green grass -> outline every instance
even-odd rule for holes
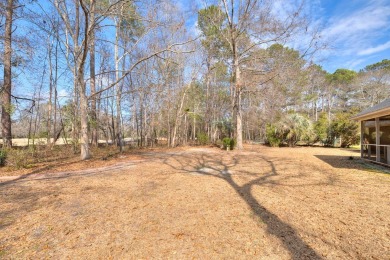
[[[350,146],[350,149],[356,150],[360,150],[360,145],[354,145]]]

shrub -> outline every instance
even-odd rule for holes
[[[331,131],[335,134],[333,135],[340,138],[340,146],[343,147],[350,147],[351,145],[358,144],[360,139],[360,137],[358,131],[358,123],[350,119],[351,115],[351,113],[337,113],[334,121],[331,126]]]
[[[222,141],[223,143],[223,147],[225,150],[228,146],[230,149],[231,139],[229,137],[225,137],[225,139],[224,137]]]
[[[234,149],[234,148],[236,144],[236,143],[235,139],[231,138],[230,141],[230,149]]]
[[[350,119],[356,112],[352,110],[348,112],[340,112],[335,115],[331,122],[328,119],[326,114],[324,113],[320,115],[319,120],[315,124],[314,130],[317,136],[317,140],[321,141],[325,146],[335,146],[335,141],[338,137],[340,140],[340,147],[348,147],[355,144],[358,144],[360,139],[358,131],[358,123]]]
[[[0,167],[5,165],[5,164],[7,157],[7,151],[5,149],[1,149],[3,150],[0,150]]]
[[[283,140],[291,147],[295,146],[298,141],[304,141],[308,143],[313,139],[313,135],[312,125],[310,120],[304,116],[296,113],[288,114],[281,119],[277,124],[277,128],[283,137]]]
[[[327,113],[321,112],[323,113],[320,113],[317,121],[315,123],[314,121],[314,126],[313,128],[315,136],[315,142],[320,142],[322,145],[329,146],[330,140],[328,140],[332,138],[329,138],[330,134],[329,129],[330,122],[329,122]]]
[[[225,149],[229,147],[229,149],[232,149],[230,150],[234,149],[234,148],[236,144],[236,142],[234,138],[230,138],[226,137],[225,138],[224,137],[222,141],[223,145],[224,150]]]
[[[276,127],[270,124],[267,124],[266,129],[266,137],[268,142],[270,146],[275,147],[279,147],[281,143],[281,139],[277,131]]]
[[[198,133],[197,135],[197,139],[200,145],[205,145],[209,143],[209,139],[207,134],[205,133]]]
[[[9,157],[8,159],[8,163],[18,169],[22,168],[26,168],[28,165],[29,150],[25,149],[15,149],[11,150],[10,151]]]
[[[280,146],[282,142],[286,143],[291,147],[296,146],[297,142],[302,141],[307,144],[313,143],[315,140],[315,135],[313,129],[312,124],[310,120],[304,116],[296,113],[288,114],[282,117],[277,123],[273,124],[266,124],[266,138],[271,147],[276,147]]]

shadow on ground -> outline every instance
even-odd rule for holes
[[[13,179],[11,179],[0,182],[0,188],[7,185],[15,183],[21,181],[25,180],[29,180],[32,176],[35,176],[42,173],[46,172],[50,170],[53,170],[58,167],[66,167],[79,162],[75,161],[73,162],[66,162],[58,163],[55,165],[49,165],[42,167],[39,168],[27,174],[22,175],[14,177],[12,176],[9,177]],[[4,176],[3,178],[6,177],[8,176]]]
[[[252,192],[253,186],[274,185],[279,185],[280,181],[273,178],[277,176],[280,177],[274,163],[273,159],[259,156],[256,159],[265,162],[268,166],[268,171],[258,173],[246,171],[239,171],[240,176],[248,175],[252,180],[240,185],[233,177],[233,168],[239,164],[250,163],[245,161],[244,157],[234,156],[231,162],[227,162],[222,158],[216,158],[216,156],[204,155],[188,156],[183,155],[173,156],[164,160],[164,163],[174,169],[189,173],[196,174],[218,178],[228,183],[235,191],[238,195],[250,208],[254,214],[260,218],[262,222],[266,224],[268,233],[278,238],[283,244],[290,254],[292,259],[322,259],[314,249],[309,246],[289,224],[281,220],[279,217],[268,210],[253,196]],[[330,185],[334,180],[329,179]],[[180,164],[180,167],[175,166]],[[317,184],[321,185],[322,183]]]
[[[250,208],[253,213],[265,224],[267,232],[281,241],[284,247],[289,253],[292,259],[322,259],[318,253],[308,244],[304,241],[293,227],[262,205],[261,201],[257,200],[252,192],[254,187],[258,186],[262,187],[269,186],[295,186],[293,178],[306,178],[308,173],[304,170],[298,171],[296,175],[283,175],[282,172],[288,167],[297,168],[296,162],[283,159],[262,156],[258,153],[254,156],[249,156],[231,153],[227,155],[219,153],[177,152],[173,153],[151,154],[149,159],[158,161],[179,172],[194,174],[202,176],[207,176],[218,179],[225,182],[233,188],[236,193]],[[14,216],[18,216],[18,212],[29,212],[40,205],[39,198],[50,195],[55,195],[58,191],[54,187],[50,190],[38,190],[31,187],[23,187],[23,181],[28,181],[31,175],[39,173],[39,170],[29,175],[23,176],[17,179],[0,183],[0,194],[4,199],[5,202],[20,204],[20,206],[14,209],[4,210],[0,211],[0,218],[5,220],[0,223],[0,230],[14,222]],[[311,186],[328,185],[333,185],[335,181],[334,177],[324,172],[326,176],[325,180],[319,180],[306,184]],[[253,163],[254,158],[260,167],[253,170],[242,170],[242,166],[249,165]],[[84,170],[74,177],[96,175],[97,170]],[[61,176],[46,178],[53,180],[73,177],[73,175],[62,174]],[[235,166],[240,166],[240,172],[235,172]],[[130,166],[127,162],[126,167]],[[39,180],[45,180],[44,177]],[[275,165],[277,162],[278,168]]]
[[[322,155],[315,155],[315,157],[326,163],[334,168],[343,169],[358,169],[377,172],[379,173],[388,174],[390,173],[390,168],[376,164],[373,162],[361,159],[360,157],[354,156],[344,156]]]

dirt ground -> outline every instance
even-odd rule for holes
[[[43,168],[18,177],[6,176],[11,174],[3,172],[0,178],[0,259],[43,259],[47,258],[62,259],[310,259],[390,259],[390,175],[386,169],[361,161],[358,153],[349,150],[325,148],[273,148],[253,145],[246,146],[244,151],[225,151],[209,147],[145,151],[135,154],[126,154],[110,160],[102,166],[97,160],[80,164],[85,169],[76,171],[65,170],[67,166]]]

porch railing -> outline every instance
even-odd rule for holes
[[[362,144],[361,147],[361,154],[362,158],[368,159],[370,160],[388,164],[390,164],[390,145],[386,145],[366,144]],[[378,154],[379,156],[376,155]]]

